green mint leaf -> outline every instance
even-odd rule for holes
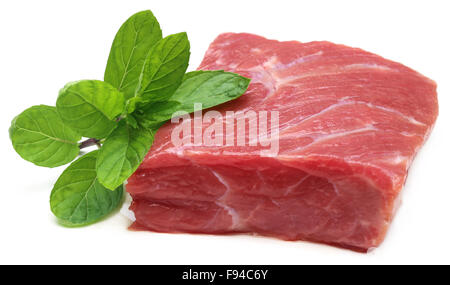
[[[95,138],[100,139],[106,137],[117,125],[115,118],[122,113],[125,105],[123,95],[114,87],[108,83],[96,80],[83,80],[67,84],[60,92],[56,104],[57,110],[63,122],[84,137]]]
[[[128,19],[120,28],[116,35],[112,45],[104,76],[104,80],[115,87],[124,94],[126,99],[131,98],[134,94],[144,62],[151,47],[155,45],[158,41],[162,39],[162,33],[158,22],[151,11],[146,10],[135,14]]]
[[[131,176],[140,164],[149,150],[153,141],[154,136],[151,130],[140,127],[134,128],[122,120],[119,123],[118,127],[108,136],[100,150],[96,167],[99,181],[106,187],[109,189],[114,189],[120,185],[130,176]]]
[[[164,122],[172,118],[173,113],[180,109],[182,106],[182,104],[176,101],[166,101],[164,102],[156,102],[150,103],[146,105],[135,113],[136,118],[139,124],[146,128],[158,129],[162,122]]]
[[[147,102],[151,101],[156,102],[166,101],[175,91],[181,83],[189,62],[190,50],[190,45],[186,33],[178,33],[166,37],[157,43],[150,51],[143,68],[140,78],[139,84],[135,96],[140,96]]]
[[[121,185],[114,191],[109,190],[99,183],[95,169],[98,151],[93,151],[81,157],[72,163],[61,175],[56,182],[51,192],[50,201],[51,210],[55,216],[59,218],[63,224],[70,226],[79,226],[89,224],[99,220],[116,209],[122,200],[123,194],[123,186]]]
[[[170,100],[180,102],[182,106],[177,110],[182,110],[190,113],[194,111],[194,103],[202,103],[202,108],[205,109],[215,106],[240,97],[247,90],[250,80],[238,74],[219,70],[217,71],[195,71],[187,73],[184,78],[183,82],[170,99]]]
[[[212,71],[199,71],[186,73],[182,83],[170,99],[170,101],[150,103],[142,107],[136,113],[136,118],[143,127],[156,128],[164,121],[171,119],[173,113],[177,111],[183,111],[190,113],[194,111],[194,103],[201,103],[204,110],[237,98],[243,94],[247,90],[250,80],[237,74],[223,71],[224,70]]]
[[[82,138],[80,136],[64,124],[57,112],[55,107],[43,105],[38,105],[27,109],[13,119],[9,132],[10,138],[15,150],[22,158],[39,166],[50,167],[54,167],[66,164],[75,159],[79,152],[78,141]]]

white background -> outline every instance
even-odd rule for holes
[[[116,264],[332,264],[349,264],[450,263],[450,169],[448,165],[450,157],[450,75],[448,71],[450,64],[449,1],[330,1],[211,1],[79,1],[0,1],[0,23],[1,161],[1,175],[3,184],[0,190],[0,263],[5,264]],[[126,19],[136,12],[150,8],[157,17],[165,35],[186,30],[191,42],[190,71],[198,66],[210,42],[221,32],[249,32],[280,40],[296,40],[300,41],[325,40],[362,48],[407,65],[438,82],[440,114],[430,138],[413,163],[403,194],[403,202],[383,244],[373,252],[364,254],[306,242],[288,242],[267,238],[242,235],[234,236],[219,236],[133,232],[126,230],[130,222],[119,213],[105,221],[85,228],[68,229],[58,225],[49,208],[49,196],[53,184],[64,168],[49,169],[38,167],[21,159],[14,151],[8,138],[8,129],[12,118],[31,105],[42,104],[54,105],[58,91],[66,82],[81,79],[102,79],[110,46],[117,30]]]

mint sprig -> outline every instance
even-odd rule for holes
[[[79,226],[93,223],[105,217],[121,204],[123,193],[123,184],[137,169],[151,147],[156,130],[177,111],[194,112],[194,103],[201,103],[203,108],[210,108],[239,97],[247,90],[250,80],[237,74],[223,71],[197,71],[186,73],[190,54],[190,44],[186,33],[173,34],[163,38],[159,24],[151,11],[142,11],[131,16],[121,27],[116,35],[112,45],[103,81],[95,80],[83,80],[72,82],[62,88],[56,102],[56,107],[41,105],[29,108],[13,119],[9,132],[13,146],[22,158],[40,166],[55,167],[69,163],[80,155],[61,175],[53,187],[50,198],[51,211],[64,225]],[[97,144],[99,149],[84,155],[80,154],[80,149]],[[83,136],[88,139],[80,141]]]

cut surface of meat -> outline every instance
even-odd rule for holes
[[[133,200],[131,207],[136,219],[131,228],[165,232],[183,232],[216,234],[235,233],[254,233],[289,240],[305,240],[325,243],[360,251],[376,247],[382,242],[395,212],[408,169],[416,153],[425,141],[435,122],[438,112],[436,83],[407,67],[362,50],[328,42],[301,43],[296,41],[280,42],[249,34],[224,33],[218,36],[208,49],[198,70],[223,70],[238,73],[252,79],[249,89],[239,98],[214,108],[227,118],[227,111],[242,113],[249,111],[279,111],[279,152],[275,155],[262,155],[263,146],[217,146],[191,144],[176,146],[171,142],[171,134],[177,124],[168,122],[157,131],[153,146],[142,164],[129,180],[126,188]],[[203,121],[203,131],[209,125]]]

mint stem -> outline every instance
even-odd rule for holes
[[[79,144],[79,148],[82,149],[90,146],[97,145],[99,147],[101,146],[100,142],[101,141],[94,138],[89,138],[91,139],[88,139],[84,141],[83,141]]]

